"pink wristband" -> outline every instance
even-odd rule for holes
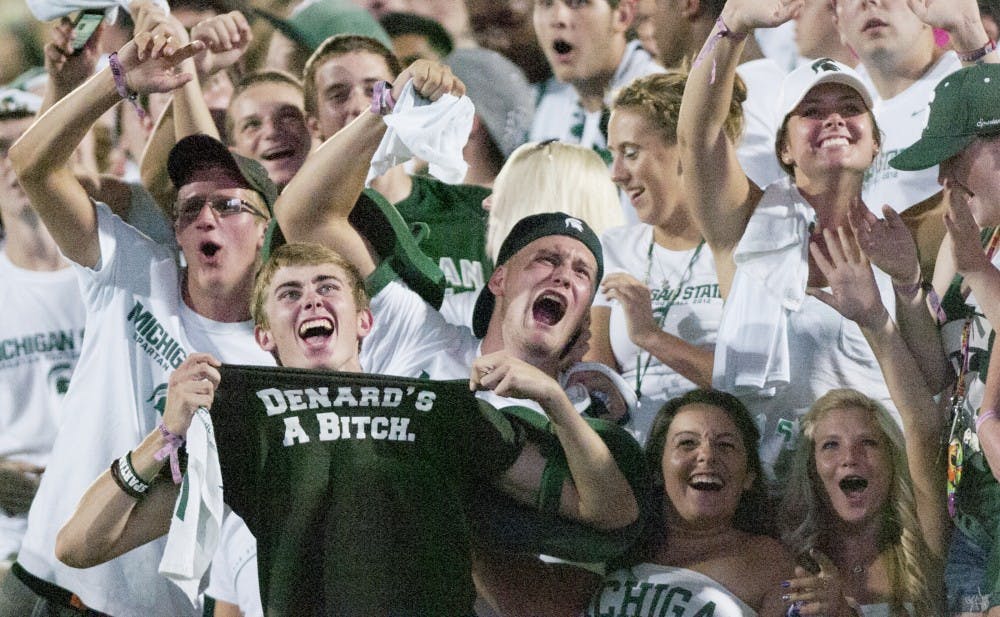
[[[154,454],[155,460],[160,461],[169,456],[172,477],[175,484],[180,484],[182,477],[180,470],[178,450],[185,444],[185,439],[179,435],[173,433],[168,430],[162,422],[157,426],[161,434],[168,443]]]
[[[986,421],[990,419],[997,419],[997,411],[992,409],[985,412],[979,414],[975,421],[975,428],[978,435],[981,425]]]
[[[383,116],[392,112],[395,106],[395,102],[391,94],[392,85],[388,82],[383,80],[376,83],[373,88],[373,92],[370,110],[375,115]]]
[[[710,37],[702,49],[696,57],[692,65],[692,69],[696,67],[703,61],[706,56],[712,52],[720,40],[724,38],[730,38],[736,43],[743,41],[749,34],[732,31],[725,23],[720,15],[715,22],[716,30]],[[716,61],[713,57],[709,83],[714,84],[716,80]]]
[[[997,42],[991,39],[982,47],[968,52],[957,52],[959,59],[963,62],[980,62],[990,53],[997,50]]]
[[[145,112],[138,100],[138,94],[128,89],[125,79],[124,73],[124,69],[118,57],[117,52],[112,52],[109,56],[109,64],[114,80],[118,94],[124,99],[129,101],[133,106],[141,119],[145,119]]]

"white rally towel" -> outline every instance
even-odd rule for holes
[[[206,409],[202,408],[196,412],[186,436],[187,468],[171,521],[164,553],[159,566],[159,572],[179,586],[194,603],[203,587],[203,578],[209,567],[219,541],[223,513],[223,496],[221,471],[211,418]]]
[[[118,9],[121,8],[127,11],[132,0],[26,0],[27,6],[36,18],[41,21],[50,21],[81,10],[98,9],[104,9],[106,13],[106,19],[113,22],[116,18]],[[151,1],[169,14],[170,10],[167,0],[153,0]]]
[[[459,184],[465,177],[468,166],[461,154],[471,131],[475,111],[473,103],[467,96],[442,95],[437,101],[432,102],[416,94],[411,80],[405,86],[392,112],[383,118],[388,128],[373,157],[365,186],[370,186],[373,179],[384,174],[391,168],[417,156],[428,163],[430,174],[448,184]]]
[[[790,379],[789,351],[787,325],[789,312],[798,311],[806,297],[805,290],[808,280],[808,254],[809,236],[815,224],[815,212],[793,185],[789,177],[769,185],[751,218],[733,256],[737,267],[732,287],[725,304],[716,344],[713,377],[713,387],[733,393],[750,392],[772,397],[777,387],[788,384]]]

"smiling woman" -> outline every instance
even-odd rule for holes
[[[746,409],[735,397],[718,391],[695,390],[667,402],[658,412],[645,449],[647,465],[653,472],[653,485],[645,500],[650,519],[643,538],[627,558],[603,578],[567,564],[545,564],[533,558],[479,552],[475,568],[480,592],[504,615],[588,616],[609,615],[714,615],[718,617],[774,617],[786,614],[782,601],[782,580],[791,574],[792,559],[777,541],[760,534],[761,508],[764,495],[760,460],[757,454],[758,429]]]

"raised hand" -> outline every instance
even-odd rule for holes
[[[99,55],[99,42],[105,26],[101,24],[87,43],[79,52],[74,54],[72,46],[73,34],[73,25],[70,19],[64,16],[50,29],[50,40],[44,47],[44,66],[56,91],[56,99],[60,98],[71,91],[93,74]]]
[[[858,246],[856,240],[841,226],[835,233],[829,229],[824,229],[823,233],[829,257],[814,243],[810,243],[810,252],[830,286],[830,292],[814,287],[807,288],[807,293],[815,297],[833,308],[846,318],[856,322],[861,327],[876,328],[885,323],[889,316],[886,308],[882,303],[874,278],[871,265]]]
[[[130,4],[130,9],[136,24],[133,35],[138,47],[140,58],[170,56],[190,41],[187,31],[179,21],[160,7],[147,0],[138,0]]]
[[[973,217],[969,203],[972,197],[965,188],[951,183],[947,178],[944,182],[945,196],[949,207],[944,216],[944,222],[948,235],[950,248],[956,271],[966,277],[971,273],[984,271],[993,267],[982,247],[980,236],[980,228]]]
[[[465,84],[455,76],[447,66],[438,62],[421,59],[416,61],[400,73],[392,83],[392,95],[394,99],[398,100],[403,88],[408,81],[412,78],[415,91],[422,96],[432,101],[437,101],[443,94],[450,93],[456,96],[462,96],[465,92]]]
[[[199,75],[202,80],[207,77],[236,63],[243,56],[253,39],[251,28],[245,16],[239,10],[211,17],[196,24],[191,31],[191,39],[202,41],[206,47],[206,51],[195,59]]]
[[[980,19],[978,6],[975,0],[907,0],[907,4],[913,13],[923,22],[934,28],[939,28],[953,33],[967,21],[972,19],[978,23]]]
[[[855,201],[850,207],[848,215],[850,225],[858,244],[863,252],[874,265],[891,276],[894,282],[900,286],[908,286],[919,282],[921,275],[916,244],[909,230],[899,215],[888,204],[882,207],[883,219],[879,219],[860,201]]]
[[[656,321],[652,309],[651,295],[648,286],[627,273],[615,273],[607,275],[601,285],[601,290],[608,299],[618,301],[624,310],[629,338],[635,344],[642,347],[644,339],[660,330],[660,326]]]
[[[813,574],[801,567],[796,567],[796,577],[785,582],[786,591],[782,598],[794,608],[789,609],[788,615],[807,616],[824,615],[830,617],[839,617],[853,614],[848,598],[844,596],[844,586],[838,568],[825,554],[816,549],[810,549],[809,554],[819,566],[819,573]]]
[[[728,28],[734,32],[745,33],[757,28],[764,28],[775,27],[784,23],[795,17],[803,5],[805,0],[729,0],[725,5],[721,14],[721,18]]]
[[[161,35],[149,36],[148,33],[142,37],[144,47],[140,47],[139,37],[128,42],[118,51],[118,57],[125,72],[126,85],[130,91],[140,94],[147,94],[153,92],[168,92],[181,86],[191,80],[194,76],[181,70],[180,66],[183,61],[192,57],[204,49],[204,43],[197,41],[190,42],[169,54],[162,54],[163,46],[169,44]],[[159,49],[161,53],[154,55],[155,49]]]
[[[184,437],[191,423],[194,413],[201,407],[209,408],[213,402],[215,390],[221,379],[218,368],[222,364],[211,355],[206,353],[193,353],[172,373],[169,380],[165,411],[163,415],[163,424],[171,433]]]

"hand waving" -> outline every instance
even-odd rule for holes
[[[850,225],[859,246],[874,265],[891,276],[897,285],[908,286],[918,282],[921,276],[917,248],[911,233],[899,215],[888,205],[882,206],[883,219],[879,219],[859,200],[851,205],[848,213]]]
[[[836,310],[846,318],[856,322],[861,327],[876,328],[882,325],[888,317],[888,313],[881,300],[870,263],[861,251],[856,240],[841,226],[835,233],[828,229],[823,230],[824,237],[829,257],[815,244],[810,244],[810,251],[817,265],[829,283],[830,292],[817,288],[808,288],[807,292]]]

